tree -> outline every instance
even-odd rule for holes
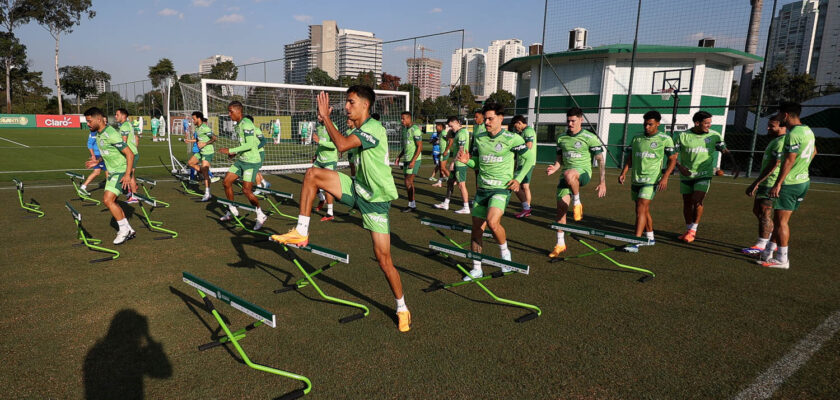
[[[376,88],[376,79],[375,75],[373,71],[368,71],[366,72],[360,72],[357,77],[356,83],[360,85],[368,86],[372,88]]]
[[[379,85],[379,89],[386,90],[397,90],[400,85],[401,78],[399,76],[391,75],[387,73],[383,72],[381,76],[381,84]]]
[[[177,75],[171,60],[167,58],[161,58],[156,65],[150,66],[148,76],[150,79],[153,87],[159,87],[163,84],[163,89],[161,92],[161,98],[163,105],[163,111],[164,115],[168,115],[169,109],[169,105],[166,100],[169,89],[169,85],[165,84],[167,79],[176,79]]]
[[[96,81],[108,81],[112,78],[108,73],[94,69],[88,66],[64,66],[59,69],[63,83],[64,81],[65,93],[76,96],[76,103],[77,113],[80,113],[81,99],[97,93],[96,90]]]
[[[487,102],[494,102],[502,105],[506,110],[510,110],[512,113],[515,103],[515,96],[511,93],[503,89],[499,89],[487,98]]]
[[[472,92],[470,86],[466,85],[460,85],[455,87],[450,91],[449,98],[452,105],[456,107],[459,115],[462,110],[472,110],[475,106],[475,97]]]
[[[305,77],[305,81],[307,85],[320,86],[338,86],[338,81],[334,79],[325,71],[321,69],[316,67],[309,71]]]
[[[15,66],[10,70],[9,78],[10,86],[9,85],[10,92],[14,94],[15,102],[9,108],[9,104],[5,102],[5,109],[13,113],[43,113],[47,111],[48,97],[52,90],[43,85],[42,76],[43,72],[33,72],[28,70],[28,66],[24,64],[25,65]],[[0,81],[5,82],[7,76],[4,70],[0,68]]]
[[[14,34],[14,30],[19,26],[28,22],[31,18],[31,8],[26,4],[24,0],[0,0],[0,24],[5,29],[5,33],[4,37],[0,38],[0,60],[2,60],[5,70],[6,113],[11,113],[12,102],[11,101],[11,70],[13,66],[18,65],[25,64],[25,46],[19,43]],[[21,54],[23,55],[21,63]]]
[[[785,100],[801,103],[815,96],[816,82],[815,78],[808,74],[802,74],[800,75],[796,75],[791,77],[784,91]]]
[[[230,80],[236,80],[238,73],[238,69],[235,64],[231,61],[223,61],[225,62],[218,63],[212,66],[211,70],[207,77],[211,79]]]
[[[31,7],[30,11],[33,18],[48,31],[55,41],[55,63],[56,89],[58,101],[58,110],[59,114],[63,114],[63,104],[59,71],[59,44],[61,34],[71,34],[74,27],[80,24],[83,17],[87,16],[88,19],[94,18],[96,14],[91,8],[91,0],[27,0]]]
[[[409,102],[411,106],[410,111],[415,116],[420,116],[422,107],[422,102],[420,99],[420,91],[417,87],[409,83],[400,84],[397,90],[410,93]]]
[[[766,72],[767,73],[764,91],[764,98],[761,104],[766,105],[778,104],[783,98],[783,92],[791,77],[783,64],[777,64],[774,68]],[[761,78],[765,71],[765,66],[763,66],[759,74],[754,77],[752,83],[752,93],[751,104],[757,104],[761,86]]]

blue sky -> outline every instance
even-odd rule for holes
[[[283,57],[283,45],[308,36],[308,25],[329,19],[336,20],[340,28],[370,31],[386,41],[458,29],[465,29],[465,47],[487,47],[492,39],[520,38],[527,45],[541,40],[544,2],[540,0],[420,1],[393,0],[389,1],[191,0],[167,1],[95,0],[93,4],[98,15],[92,20],[85,20],[69,35],[62,37],[60,65],[88,65],[112,74],[112,84],[145,79],[150,65],[165,57],[171,58],[179,74],[197,71],[199,60],[215,54],[231,55],[237,65]],[[700,3],[683,0],[644,0],[641,43],[663,41],[672,44],[696,45],[696,37],[716,36],[720,44],[742,49],[750,9],[748,0],[705,0]],[[631,43],[636,2],[627,0],[591,0],[582,7],[567,8],[568,1],[549,1],[547,38],[548,50],[555,50],[566,45],[568,30],[576,26],[588,27],[592,45],[620,42]],[[18,29],[16,33],[25,45],[33,69],[43,71],[45,84],[54,85],[53,61],[54,41],[42,27],[32,23]],[[385,44],[384,71],[404,77],[405,59],[412,56],[413,42]],[[421,40],[418,44],[434,50],[429,56],[442,59],[448,66],[452,50],[460,46],[460,34]],[[248,80],[263,80],[263,67],[259,66],[245,70]],[[766,34],[772,2],[768,1],[764,13],[763,33]],[[268,79],[278,75],[283,63],[269,65]],[[448,83],[448,67],[444,72],[444,84]]]

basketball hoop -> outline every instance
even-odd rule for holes
[[[674,92],[674,88],[668,88],[661,91],[660,94],[662,101],[668,101],[672,96]]]

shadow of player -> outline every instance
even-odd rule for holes
[[[144,377],[167,378],[172,375],[172,366],[163,350],[162,344],[150,338],[147,318],[132,310],[125,309],[116,313],[105,337],[96,342],[86,355],[83,368],[86,399],[144,399]]]

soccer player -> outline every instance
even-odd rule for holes
[[[370,109],[375,101],[375,93],[371,87],[356,84],[346,90],[345,112],[356,128],[351,135],[346,136],[337,131],[329,117],[329,95],[322,91],[318,96],[318,111],[324,121],[327,132],[338,151],[358,150],[359,154],[359,167],[355,180],[340,172],[311,167],[306,173],[301,191],[299,216],[297,226],[286,234],[272,236],[272,240],[304,247],[309,241],[309,224],[312,204],[318,189],[322,189],[334,195],[336,199],[351,207],[358,207],[362,214],[363,227],[371,232],[374,253],[396,299],[399,332],[410,331],[411,316],[405,302],[400,276],[392,261],[389,219],[390,202],[398,197],[389,162],[387,132],[380,122],[370,117]]]
[[[191,133],[189,127],[190,129],[190,116],[185,116],[185,117],[182,121],[182,128],[183,132],[182,133],[185,138]]]
[[[522,205],[522,212],[515,214],[515,218],[523,218],[531,215],[531,206],[530,208],[531,199],[530,182],[536,160],[536,134],[533,128],[527,125],[524,115],[517,115],[512,118],[511,123],[515,131],[521,135],[528,149],[526,153],[519,157],[517,157],[516,164],[517,171],[527,165],[531,165],[520,184],[520,190],[515,192]]]
[[[643,233],[650,242],[655,240],[650,209],[650,205],[657,191],[666,191],[668,183],[668,179],[676,166],[677,156],[673,140],[670,136],[659,132],[661,114],[656,111],[649,111],[643,115],[644,127],[644,134],[634,137],[625,151],[629,153],[626,158],[625,164],[618,178],[618,183],[623,185],[626,179],[626,173],[632,169],[631,176],[631,198],[635,203],[636,215],[635,236],[642,237]],[[667,158],[667,166],[663,174],[662,166]]]
[[[139,118],[132,121],[132,126],[136,136],[137,136],[138,140],[142,138],[142,133],[140,129],[140,124],[139,120],[143,118],[141,117],[137,117]]]
[[[470,138],[470,149],[473,149],[476,135],[486,131],[486,127],[484,121],[484,114],[482,109],[478,109],[474,111],[474,118],[475,124],[473,128],[472,135]],[[478,170],[473,170],[476,180],[475,185],[476,191],[479,187],[478,176]]]
[[[259,140],[256,136],[256,128],[252,121],[243,117],[243,104],[238,101],[232,101],[228,106],[228,115],[231,120],[237,123],[235,129],[241,145],[234,148],[221,148],[219,153],[230,156],[238,156],[235,162],[228,171],[223,182],[226,198],[232,201],[234,197],[232,185],[236,180],[241,178],[243,193],[252,205],[256,207],[256,216],[255,231],[260,229],[268,218],[261,209],[258,199],[253,192],[253,188],[257,173],[261,166],[261,157],[259,153]],[[233,215],[238,216],[238,210],[231,205],[228,212],[219,219],[223,221],[229,221]]]
[[[153,139],[153,143],[158,141],[158,132],[160,124],[160,120],[158,118],[152,117],[151,118],[151,127]]]
[[[267,140],[263,133],[258,125],[254,124],[255,136],[258,139],[259,143],[258,147],[260,160],[261,167],[265,160],[265,145],[267,144]],[[265,179],[262,173],[258,169],[256,175],[255,181],[257,188],[268,188],[271,186],[270,182]],[[246,115],[242,118],[249,120],[253,125],[254,121],[254,117],[250,115]],[[259,189],[258,189],[253,193],[260,194]]]
[[[761,172],[754,182],[748,186],[745,192],[747,196],[754,197],[753,214],[758,218],[758,240],[752,247],[742,249],[743,254],[756,255],[765,250],[770,240],[773,230],[773,201],[769,196],[770,189],[775,183],[779,173],[784,146],[784,136],[787,132],[786,127],[779,119],[778,114],[768,120],[767,129],[768,136],[771,140],[766,147],[762,161]]]
[[[86,190],[87,186],[95,177],[99,175],[101,171],[106,169],[104,162],[101,160],[100,153],[96,140],[97,136],[97,131],[87,125],[90,130],[87,143],[87,147],[91,155],[90,160],[98,160],[97,164],[93,166],[93,170],[79,188],[82,193],[90,197],[90,193]],[[106,172],[106,181],[107,179],[107,170]]]
[[[432,181],[436,181],[439,179],[434,176],[441,176],[440,169],[440,144],[443,140],[442,141],[443,129],[443,124],[439,122],[435,124],[435,132],[433,132],[428,142],[432,145],[432,154],[434,166],[433,173],[428,180]]]
[[[675,141],[679,153],[677,167],[680,172],[680,192],[683,198],[683,214],[686,225],[686,232],[678,238],[687,243],[694,242],[697,229],[704,210],[703,202],[709,189],[716,164],[714,152],[719,151],[723,154],[728,155],[734,167],[733,177],[737,178],[739,172],[733,156],[728,150],[719,133],[710,129],[712,117],[708,112],[700,111],[693,115],[694,126],[691,130],[679,133]]]
[[[137,133],[138,137],[142,138],[142,135],[144,127],[144,120],[142,116],[139,116],[137,120],[138,123],[137,128]]]
[[[109,210],[119,226],[117,235],[113,242],[116,246],[135,237],[135,232],[130,225],[122,209],[116,202],[117,197],[122,194],[122,190],[130,188],[131,184],[131,178],[128,172],[132,170],[134,165],[134,155],[126,142],[122,140],[120,133],[105,123],[105,115],[100,109],[93,107],[85,111],[84,115],[91,130],[97,132],[96,140],[100,151],[100,158],[86,161],[85,168],[91,168],[100,162],[104,162],[109,175],[107,180],[103,197],[103,202]]]
[[[447,163],[454,136],[451,130],[442,122],[438,122],[435,126],[442,130],[439,132],[440,148],[440,155],[439,176],[437,182],[432,185],[434,187],[442,187],[443,178],[449,178],[449,169]]]
[[[395,166],[399,166],[400,160],[404,156],[404,161],[402,164],[408,200],[408,206],[402,210],[403,213],[416,211],[414,179],[420,169],[421,163],[422,141],[422,133],[419,127],[413,123],[410,112],[401,112],[401,124],[402,122],[401,136],[403,143],[403,149],[397,156],[395,162]]]
[[[313,168],[323,168],[334,171],[336,169],[338,160],[338,153],[334,143],[330,139],[329,135],[326,130],[322,116],[318,115],[318,125],[313,135],[312,140],[318,145],[313,161]],[[321,211],[326,203],[327,209],[327,215],[321,218],[322,222],[330,221],[334,219],[333,209],[334,207],[334,199],[332,195],[323,191],[323,189],[318,190],[319,203],[316,210]],[[330,106],[329,113],[331,114],[333,109]],[[338,129],[333,122],[334,128]]]
[[[578,221],[582,219],[583,207],[580,201],[580,188],[588,184],[591,178],[593,158],[598,162],[600,181],[596,188],[597,197],[602,198],[606,193],[606,170],[602,144],[598,137],[590,131],[582,129],[583,113],[581,109],[575,106],[567,111],[567,131],[557,137],[557,161],[546,169],[548,176],[560,170],[562,174],[557,187],[557,210],[556,219],[558,223],[565,224],[567,210],[572,204],[574,220]],[[563,230],[557,230],[557,242],[549,256],[551,258],[559,257],[566,249],[564,234]]]
[[[486,124],[486,130],[475,137],[471,158],[466,152],[459,152],[457,160],[478,171],[478,188],[472,213],[471,251],[481,253],[483,249],[483,232],[487,226],[499,244],[502,259],[511,261],[511,253],[507,246],[505,229],[501,224],[501,219],[510,197],[511,191],[518,191],[521,182],[534,164],[536,158],[530,158],[514,176],[516,155],[523,156],[529,150],[521,136],[502,129],[504,114],[504,107],[497,103],[491,103],[484,106],[484,120]],[[480,261],[473,261],[473,267],[464,281],[484,276]],[[502,268],[502,272],[508,272],[508,268]]]
[[[789,269],[788,248],[790,236],[789,221],[793,212],[797,210],[807,193],[810,184],[809,171],[810,164],[817,152],[814,133],[808,126],[802,125],[800,119],[801,105],[797,103],[784,102],[779,105],[778,119],[786,126],[788,132],[784,137],[784,152],[778,177],[769,192],[769,197],[774,199],[774,225],[771,245],[761,253],[759,261],[765,267],[785,269]],[[773,247],[776,247],[774,256],[773,253]]]
[[[274,144],[278,144],[280,143],[281,135],[281,125],[280,120],[279,118],[274,121],[272,125],[273,129],[272,134],[273,134]]]
[[[134,135],[134,130],[131,124],[128,120],[129,115],[127,110],[123,108],[118,108],[115,114],[116,121],[119,125],[119,131],[122,138],[127,144],[134,154],[134,159],[130,173],[131,185],[128,193],[126,202],[133,204],[139,201],[132,195],[136,192],[137,186],[135,176],[135,170],[139,157],[139,149],[138,151],[139,139]]]
[[[454,212],[458,214],[470,214],[469,195],[466,187],[467,171],[467,165],[457,160],[457,154],[462,152],[469,154],[471,141],[469,133],[466,128],[462,126],[457,116],[450,116],[447,123],[452,132],[455,132],[453,141],[449,147],[453,165],[450,169],[449,178],[447,184],[447,191],[446,196],[443,202],[433,206],[439,209],[449,210],[449,203],[454,187],[457,181],[463,202],[463,208]]]
[[[197,111],[192,113],[191,117],[193,121],[194,131],[191,138],[184,141],[193,144],[192,149],[193,154],[188,162],[188,166],[192,168],[203,177],[205,185],[205,194],[200,200],[204,202],[211,200],[210,187],[211,183],[209,173],[214,154],[214,144],[217,139],[208,125],[204,122],[204,117],[202,112]]]

